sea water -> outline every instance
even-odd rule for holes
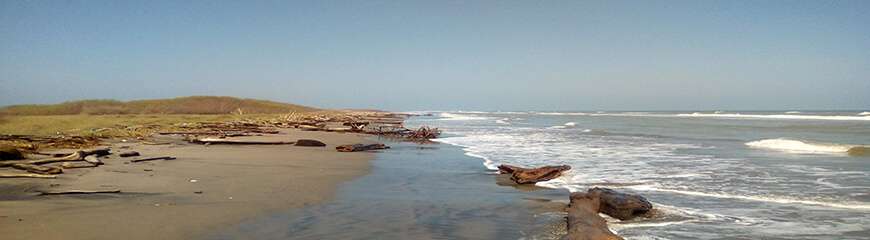
[[[566,231],[563,210],[570,192],[602,187],[646,197],[658,211],[653,217],[622,221],[607,217],[610,229],[627,239],[869,239],[870,232],[870,112],[856,111],[834,112],[546,112],[528,111],[524,112],[415,112],[420,115],[406,120],[407,127],[424,125],[440,128],[444,132],[437,142],[425,144],[386,142],[394,148],[378,152],[370,174],[342,185],[335,199],[329,203],[301,210],[267,215],[238,225],[209,239],[556,239]],[[569,165],[573,168],[557,179],[538,183],[536,188],[517,188],[501,183],[495,169],[500,163],[532,168],[547,165]]]
[[[604,187],[627,193],[645,196],[660,211],[657,217],[624,221],[608,219],[611,229],[629,239],[870,239],[870,120],[870,112],[861,111],[761,112],[542,112],[523,112],[427,112],[431,117],[416,118],[409,122],[441,128],[447,134],[436,141],[463,147],[467,155],[479,158],[480,163],[493,172],[500,163],[532,168],[549,165],[571,165],[572,169],[559,178],[536,184],[543,187],[581,192],[594,187]]]

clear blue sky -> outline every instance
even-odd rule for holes
[[[388,110],[722,110],[745,109],[774,110],[841,109],[870,110],[870,1],[368,1],[18,1],[0,0],[0,106],[19,104],[41,104],[86,99],[134,100],[209,95],[263,99],[322,108],[372,108]]]

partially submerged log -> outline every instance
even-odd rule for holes
[[[620,193],[610,189],[604,188],[594,188],[588,190],[588,194],[598,196],[601,200],[601,205],[600,212],[604,213],[612,217],[622,220],[627,220],[641,216],[652,210],[653,208],[652,204],[643,197],[641,196]]]
[[[597,196],[582,192],[575,192],[570,195],[570,205],[566,210],[568,213],[567,222],[568,220],[568,229],[567,234],[560,238],[560,240],[621,240],[622,238],[616,235],[608,229],[605,219],[601,217],[598,213],[600,209],[601,201]]]
[[[520,184],[532,184],[538,182],[551,180],[560,176],[561,176],[562,172],[572,169],[569,165],[555,166],[548,166],[536,168],[523,168],[504,164],[497,167],[501,174],[512,174],[511,179]]]
[[[122,191],[118,189],[114,189],[116,190],[76,190],[54,191],[36,191],[40,193],[37,195],[56,195],[75,194],[90,194],[111,193],[119,193]]]
[[[570,194],[570,205],[566,210],[568,213],[568,233],[560,239],[567,240],[608,239],[623,239],[614,234],[607,228],[605,219],[598,214],[600,212],[621,220],[626,220],[641,216],[652,210],[653,206],[644,198],[640,196],[620,193],[610,189],[604,188],[594,188],[584,192],[576,192]]]
[[[370,144],[368,145],[357,144],[353,145],[341,145],[336,147],[336,151],[337,150],[341,152],[351,152],[362,151],[373,150],[384,149],[391,148],[388,146],[383,145],[385,144]]]

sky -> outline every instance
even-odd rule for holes
[[[486,111],[553,110],[870,110],[870,1],[404,1],[158,1],[74,1],[0,0],[0,106],[27,104],[49,104],[86,99],[114,99],[124,101],[209,95],[259,99],[323,108],[365,108],[398,111],[433,110],[481,110]]]

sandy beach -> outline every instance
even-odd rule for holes
[[[375,157],[369,153],[338,153],[333,147],[344,144],[373,143],[359,134],[298,131],[294,129],[281,129],[281,133],[243,138],[247,140],[282,141],[295,141],[299,139],[314,139],[326,143],[327,147],[301,147],[289,145],[202,145],[185,143],[176,137],[163,137],[147,140],[154,142],[170,142],[166,145],[142,145],[134,141],[125,142],[115,141],[108,144],[114,154],[101,160],[106,164],[96,168],[67,169],[55,179],[0,179],[0,232],[5,239],[199,239],[249,219],[271,213],[295,210],[320,204],[332,199],[338,186],[344,182],[364,175],[371,169],[370,162]],[[38,191],[77,190],[116,190],[122,193],[104,194],[38,196]],[[178,159],[130,163],[131,159],[171,156]],[[142,154],[138,157],[121,158],[116,153],[134,150]],[[58,149],[53,152],[73,152],[68,149]],[[21,171],[6,169],[2,171]]]

